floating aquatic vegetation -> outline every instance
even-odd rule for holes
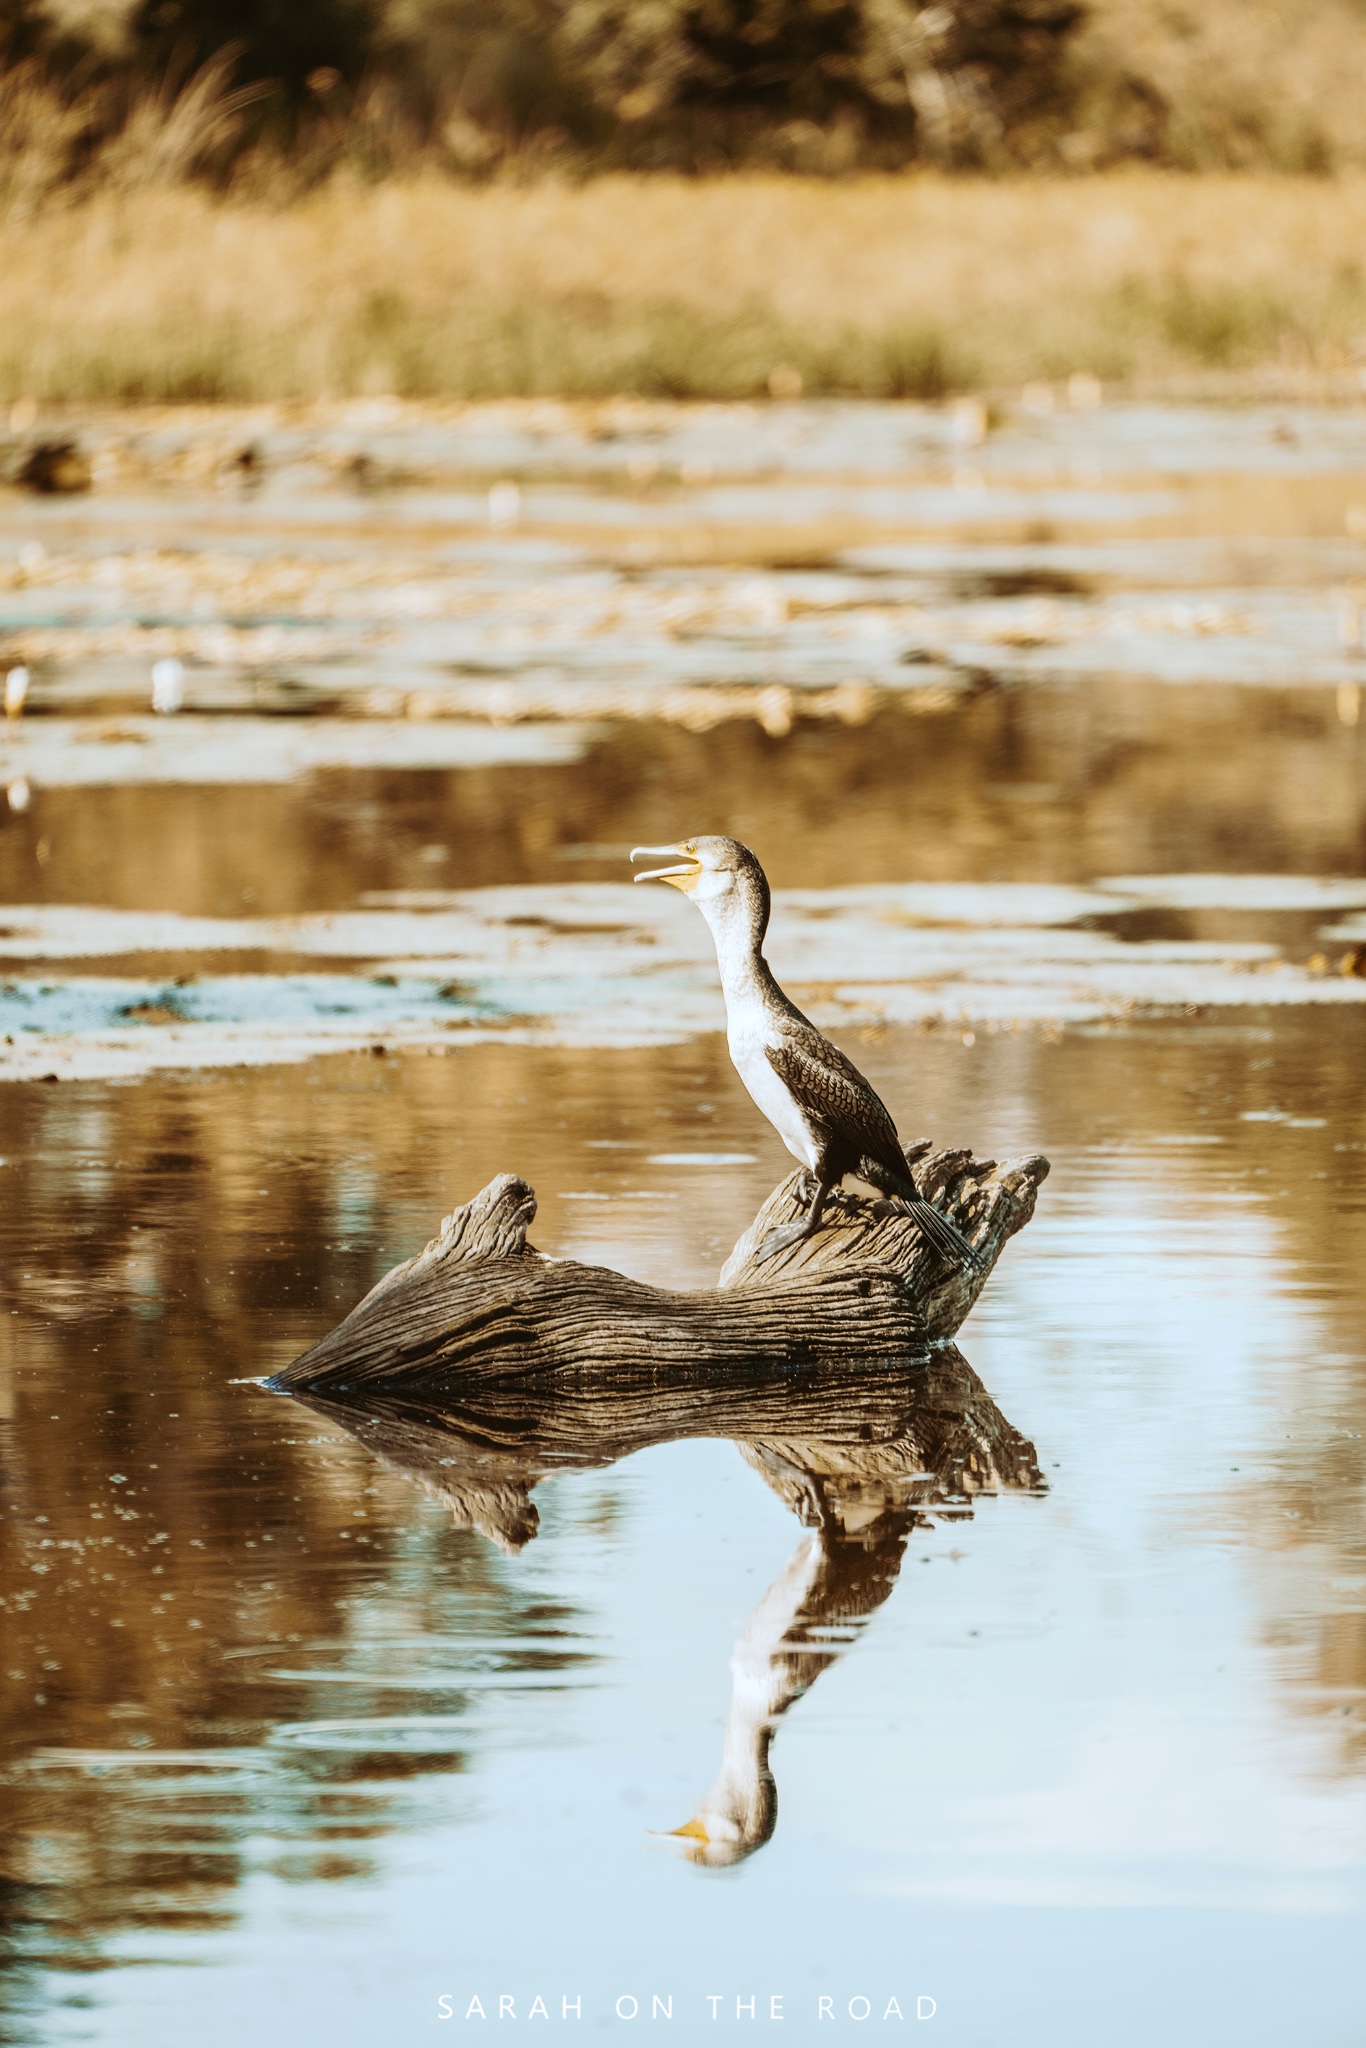
[[[494,1036],[518,1043],[625,1046],[665,1043],[723,1027],[723,1013],[707,935],[670,900],[609,883],[425,893],[421,903],[304,917],[231,920],[61,906],[10,909],[0,933],[0,955],[16,965],[0,992],[0,1076],[121,1074],[165,1067],[287,1062],[367,1047],[450,1050]],[[778,977],[829,1028],[915,1023],[1018,1025],[1092,1022],[1144,1013],[1366,1001],[1366,981],[1290,962],[1271,940],[1128,939],[1098,927],[1148,905],[1218,898],[1217,878],[1178,877],[1088,889],[999,884],[919,884],[777,893],[768,953]],[[1236,907],[1322,909],[1366,901],[1366,882],[1316,885],[1293,877],[1234,878],[1226,898]],[[160,953],[201,961],[200,971],[168,982],[89,972],[89,962]],[[330,962],[328,972],[214,973],[213,956],[243,950]],[[78,959],[83,973],[63,980],[36,964]]]

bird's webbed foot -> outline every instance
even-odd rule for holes
[[[756,1263],[763,1262],[789,1247],[813,1236],[820,1225],[823,1208],[833,1182],[823,1179],[819,1171],[806,1175],[802,1191],[811,1190],[809,1207],[806,1214],[793,1223],[771,1232],[752,1255]]]
[[[794,1223],[771,1232],[757,1248],[753,1254],[754,1263],[764,1262],[778,1253],[810,1237],[813,1233],[809,1218],[803,1218]]]

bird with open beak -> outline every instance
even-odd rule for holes
[[[727,1015],[729,1055],[748,1093],[813,1180],[809,1209],[797,1222],[770,1233],[754,1256],[761,1261],[816,1233],[829,1190],[851,1174],[899,1202],[941,1256],[973,1267],[977,1258],[966,1237],[918,1192],[890,1113],[866,1078],[793,1004],[778,985],[762,951],[770,913],[770,891],[762,867],[750,849],[730,838],[708,835],[672,845],[634,848],[630,859],[669,855],[672,863],[636,874],[635,882],[659,880],[691,897],[713,933]]]

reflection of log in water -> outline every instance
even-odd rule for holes
[[[535,1536],[539,1522],[531,1491],[550,1472],[604,1467],[641,1449],[686,1438],[730,1438],[746,1460],[811,1530],[753,1614],[731,1660],[733,1687],[719,1776],[693,1818],[672,1839],[699,1863],[736,1863],[769,1840],[776,1820],[776,1790],[767,1758],[775,1722],[853,1639],[859,1625],[890,1596],[909,1534],[932,1518],[969,1515],[977,1493],[1042,1485],[1034,1448],[1009,1425],[956,1347],[939,1343],[918,1358],[861,1367],[743,1368],[729,1376],[680,1375],[665,1385],[607,1369],[595,1383],[529,1383],[478,1390],[466,1402],[427,1405],[382,1397],[341,1401],[307,1393],[298,1396],[449,1506],[457,1521],[516,1551]]]
[[[298,1397],[351,1432],[384,1461],[422,1484],[452,1509],[455,1520],[515,1552],[535,1536],[539,1518],[530,1493],[547,1473],[605,1467],[647,1447],[692,1438],[729,1438],[801,1520],[828,1533],[860,1529],[892,1511],[909,1516],[967,1512],[976,1492],[1039,1485],[1034,1448],[1011,1428],[955,1345],[928,1347],[919,1360],[837,1368],[743,1368],[728,1378],[683,1376],[644,1385],[606,1370],[596,1382],[567,1388],[542,1382],[480,1390],[464,1402],[422,1403],[382,1396],[337,1398],[302,1392]]]

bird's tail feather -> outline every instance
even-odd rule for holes
[[[971,1272],[978,1266],[978,1259],[974,1248],[954,1224],[925,1199],[917,1198],[903,1198],[903,1206],[933,1246],[943,1256],[963,1265]]]
[[[872,1184],[899,1202],[905,1214],[917,1223],[925,1237],[941,1256],[974,1272],[980,1267],[981,1261],[975,1249],[955,1224],[919,1193],[909,1175],[895,1175],[880,1161],[866,1154],[860,1161],[858,1172]]]

